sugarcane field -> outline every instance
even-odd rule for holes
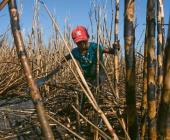
[[[58,0],[0,0],[0,140],[170,140],[170,0]]]

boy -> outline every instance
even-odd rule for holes
[[[83,26],[77,26],[76,28],[72,30],[72,38],[75,43],[76,43],[77,47],[73,49],[72,50],[71,52],[73,56],[79,63],[83,71],[84,76],[87,81],[90,82],[91,85],[96,86],[96,79],[97,71],[96,73],[97,63],[97,47],[98,47],[97,43],[93,42],[88,42],[89,38],[89,35],[86,28]],[[105,53],[110,54],[114,54],[117,46],[117,50],[121,49],[120,48],[120,45],[118,40],[117,44],[113,44],[113,48],[108,48],[104,47],[101,45],[99,45],[99,56],[100,64],[102,63],[103,65],[103,54]],[[40,86],[42,85],[48,80],[55,74],[57,73],[62,66],[61,64],[60,66],[51,72],[46,76],[41,78],[37,81],[37,85]],[[105,77],[104,71],[101,65],[99,67],[99,82],[102,83],[100,82],[104,81]],[[71,58],[70,54],[69,54],[65,56],[65,58],[61,63],[62,65],[65,61],[66,58],[66,60],[70,60]]]
[[[77,26],[72,32],[72,38],[75,43],[76,43],[77,47],[73,49],[72,50],[71,52],[73,56],[79,63],[83,71],[85,79],[89,82],[94,85],[95,84],[96,86],[96,76],[97,58],[97,47],[98,47],[97,43],[92,42],[88,42],[89,38],[89,35],[86,28],[82,26]],[[115,48],[106,48],[101,45],[99,45],[99,57],[100,63],[104,64],[103,63],[103,53],[114,54],[115,50]],[[105,77],[104,74],[104,70],[102,70],[102,66],[100,64],[99,77],[99,81],[101,82],[103,81]],[[71,59],[70,53],[65,57],[67,61],[68,60]],[[119,49],[119,43],[118,45],[118,51]],[[114,47],[116,47],[115,45]]]

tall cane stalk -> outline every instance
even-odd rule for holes
[[[118,47],[119,44],[118,39],[118,31],[119,15],[119,0],[116,0],[116,8],[115,19],[114,34],[114,51],[115,49],[114,53],[115,51],[114,56],[114,81],[115,93],[118,98],[119,98],[118,84],[119,72],[119,62]]]
[[[158,123],[157,121],[158,127],[158,139],[163,139],[167,140],[170,139],[170,81],[169,83],[170,75],[170,18],[169,20],[169,24],[168,35],[166,43],[164,58],[164,68],[163,85],[163,90],[161,98],[161,100],[158,113]]]
[[[37,112],[38,116],[38,118],[42,127],[43,133],[45,137],[45,139],[50,140],[54,140],[54,138],[53,134],[46,117],[45,115],[45,111],[43,106],[42,99],[40,95],[39,91],[35,82],[32,76],[32,74],[28,61],[25,48],[24,45],[23,40],[20,29],[18,12],[17,7],[16,0],[10,0],[8,4],[9,8],[9,11],[11,20],[11,26],[14,39],[15,44],[17,51],[18,56],[22,65],[29,87],[31,91],[31,96]]]
[[[158,32],[157,39],[157,53],[158,69],[158,76],[157,83],[158,89],[157,89],[158,105],[160,100],[162,90],[163,82],[163,41],[164,43],[163,39],[164,41],[163,34],[163,25],[164,21],[163,21],[164,19],[163,14],[164,16],[163,9],[163,0],[157,0],[157,34]]]
[[[144,57],[143,72],[143,92],[142,96],[141,111],[141,140],[145,140],[147,128],[146,120],[147,116],[147,57],[148,41],[147,37],[148,29],[146,24],[145,38],[144,51]]]
[[[127,125],[129,134],[131,139],[134,140],[138,139],[138,127],[137,120],[136,101],[136,84],[135,65],[135,57],[134,38],[134,0],[125,0],[125,6],[124,29],[124,34],[125,48],[125,52],[126,70],[126,96],[127,114]]]
[[[99,7],[97,14],[98,14],[97,18],[98,16],[97,21],[97,54],[96,58],[97,56],[96,71],[96,86],[97,84],[96,91],[96,100],[98,103],[99,93],[99,89],[100,91],[99,86],[100,82],[99,84],[100,77],[99,79],[100,73],[100,68],[99,70],[100,65],[99,61],[100,63],[100,51],[99,53],[100,49],[99,51],[100,37],[100,21],[101,11]],[[99,139],[98,136],[99,138],[98,134],[98,130],[96,129],[94,133],[94,140],[98,140]],[[98,124],[98,120],[99,120],[98,116],[95,116],[95,123]]]
[[[148,41],[147,56],[147,73],[148,71],[147,79],[147,91],[148,109],[148,139],[151,140],[155,140],[157,139],[156,124],[156,91],[155,74],[155,59],[156,61],[155,54],[155,5],[156,1],[154,0],[148,0],[147,3],[147,19],[148,30],[147,37]]]

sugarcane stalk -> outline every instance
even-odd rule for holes
[[[3,0],[0,4],[0,12],[8,2],[10,0]]]
[[[119,44],[118,39],[118,31],[119,15],[119,0],[116,0],[116,8],[115,19],[114,34],[114,81],[115,93],[118,99],[119,97],[118,85],[119,71],[119,62],[118,47]]]
[[[77,108],[76,110],[76,107],[72,105],[73,109],[78,113],[79,113],[79,114],[85,121],[96,129],[100,132],[100,136],[101,134],[103,138],[106,139],[112,140],[113,139],[106,134],[104,133],[106,132],[104,132],[91,122],[84,116],[83,117],[83,113],[82,115],[78,110]]]
[[[164,24],[163,20],[164,20],[163,14],[164,16],[163,11],[163,0],[157,0],[157,34],[158,32],[157,39],[157,53],[158,69],[158,74],[157,85],[158,89],[157,87],[157,92],[158,106],[159,104],[159,103],[161,95],[163,83],[163,39],[164,41],[163,36],[163,22]]]
[[[167,140],[170,139],[170,81],[169,83],[170,75],[170,18],[169,20],[169,24],[168,35],[167,39],[166,44],[164,55],[164,62],[163,66],[164,68],[163,85],[163,89],[161,97],[161,101],[159,106],[158,117],[157,125],[158,135],[158,139],[163,139]]]
[[[135,57],[134,38],[134,2],[136,1],[132,0],[125,0],[125,5],[124,28],[124,34],[125,48],[125,52],[126,70],[126,93],[127,117],[127,128],[131,139],[134,140],[138,139],[138,127],[137,120],[136,101],[136,84],[135,65]]]
[[[101,11],[99,7],[98,11],[97,15],[98,14],[97,30],[97,54],[96,58],[97,56],[96,69],[96,86],[97,84],[96,89],[96,100],[98,103],[99,94],[98,96],[99,92],[99,85],[100,83],[99,82],[100,78],[99,80],[100,72],[99,66],[100,62],[100,52],[99,48],[100,38],[100,19],[101,15],[100,12],[101,14],[100,10]],[[95,129],[94,136],[94,140],[98,140],[99,138],[98,137],[99,133],[97,129]],[[95,120],[96,126],[98,124],[98,120],[99,120],[98,116],[95,116]]]
[[[38,39],[37,34],[37,22],[38,18],[37,20],[38,16],[38,0],[35,0],[34,5],[33,19],[32,24],[32,31],[31,36],[33,40],[33,48],[35,49],[37,46],[37,39],[38,41],[37,37]]]
[[[73,131],[67,127],[65,126],[61,123],[52,117],[53,116],[48,115],[49,118],[57,124],[64,128],[65,129],[76,137],[80,140],[85,140],[85,139]]]
[[[109,46],[111,44],[112,34],[113,29],[114,17],[114,0],[111,0],[112,10],[111,14],[112,13],[111,19],[111,23],[109,35],[109,44],[110,42]]]
[[[130,139],[129,135],[126,130],[126,125],[124,120],[125,119],[119,116],[122,116],[122,113],[120,109],[118,107],[118,110],[116,114],[116,118],[117,116],[119,123],[120,121],[120,125],[121,125],[123,130],[124,130],[126,137],[127,140],[131,140]],[[118,105],[119,102],[117,100],[118,98],[115,94],[114,88],[113,87],[112,82],[108,75],[107,71],[103,64],[100,65],[103,67],[103,68],[106,75],[107,79],[109,83],[109,85],[112,91],[112,93],[116,100],[113,100],[114,104],[118,106],[119,104]],[[113,108],[112,111],[113,112],[114,112]]]
[[[151,140],[155,140],[157,139],[156,124],[156,91],[155,74],[155,59],[156,61],[155,54],[155,0],[148,0],[147,3],[147,19],[148,30],[147,37],[148,41],[147,56],[147,73],[148,71],[147,80],[147,91],[148,109],[148,139]]]
[[[142,96],[141,111],[141,140],[145,140],[146,138],[146,133],[147,129],[146,131],[147,127],[146,123],[147,119],[146,121],[147,115],[147,56],[148,42],[147,37],[148,29],[146,25],[145,37],[144,52],[144,56],[143,71],[143,92]]]
[[[42,99],[40,95],[39,91],[35,82],[32,76],[32,74],[28,61],[25,48],[24,46],[23,39],[21,34],[19,22],[19,18],[17,8],[16,0],[10,0],[8,4],[9,8],[9,10],[11,21],[11,25],[12,33],[14,38],[14,42],[17,50],[18,58],[19,58],[23,68],[26,78],[29,88],[30,88],[32,100],[35,106],[38,116],[38,118],[40,122],[43,132],[45,139],[50,140],[54,140],[54,137],[52,131],[50,127],[47,119],[45,115],[45,111],[43,106]]]

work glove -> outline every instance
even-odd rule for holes
[[[121,47],[120,44],[120,40],[117,41],[112,44],[113,49],[116,50],[117,49],[119,51]]]

